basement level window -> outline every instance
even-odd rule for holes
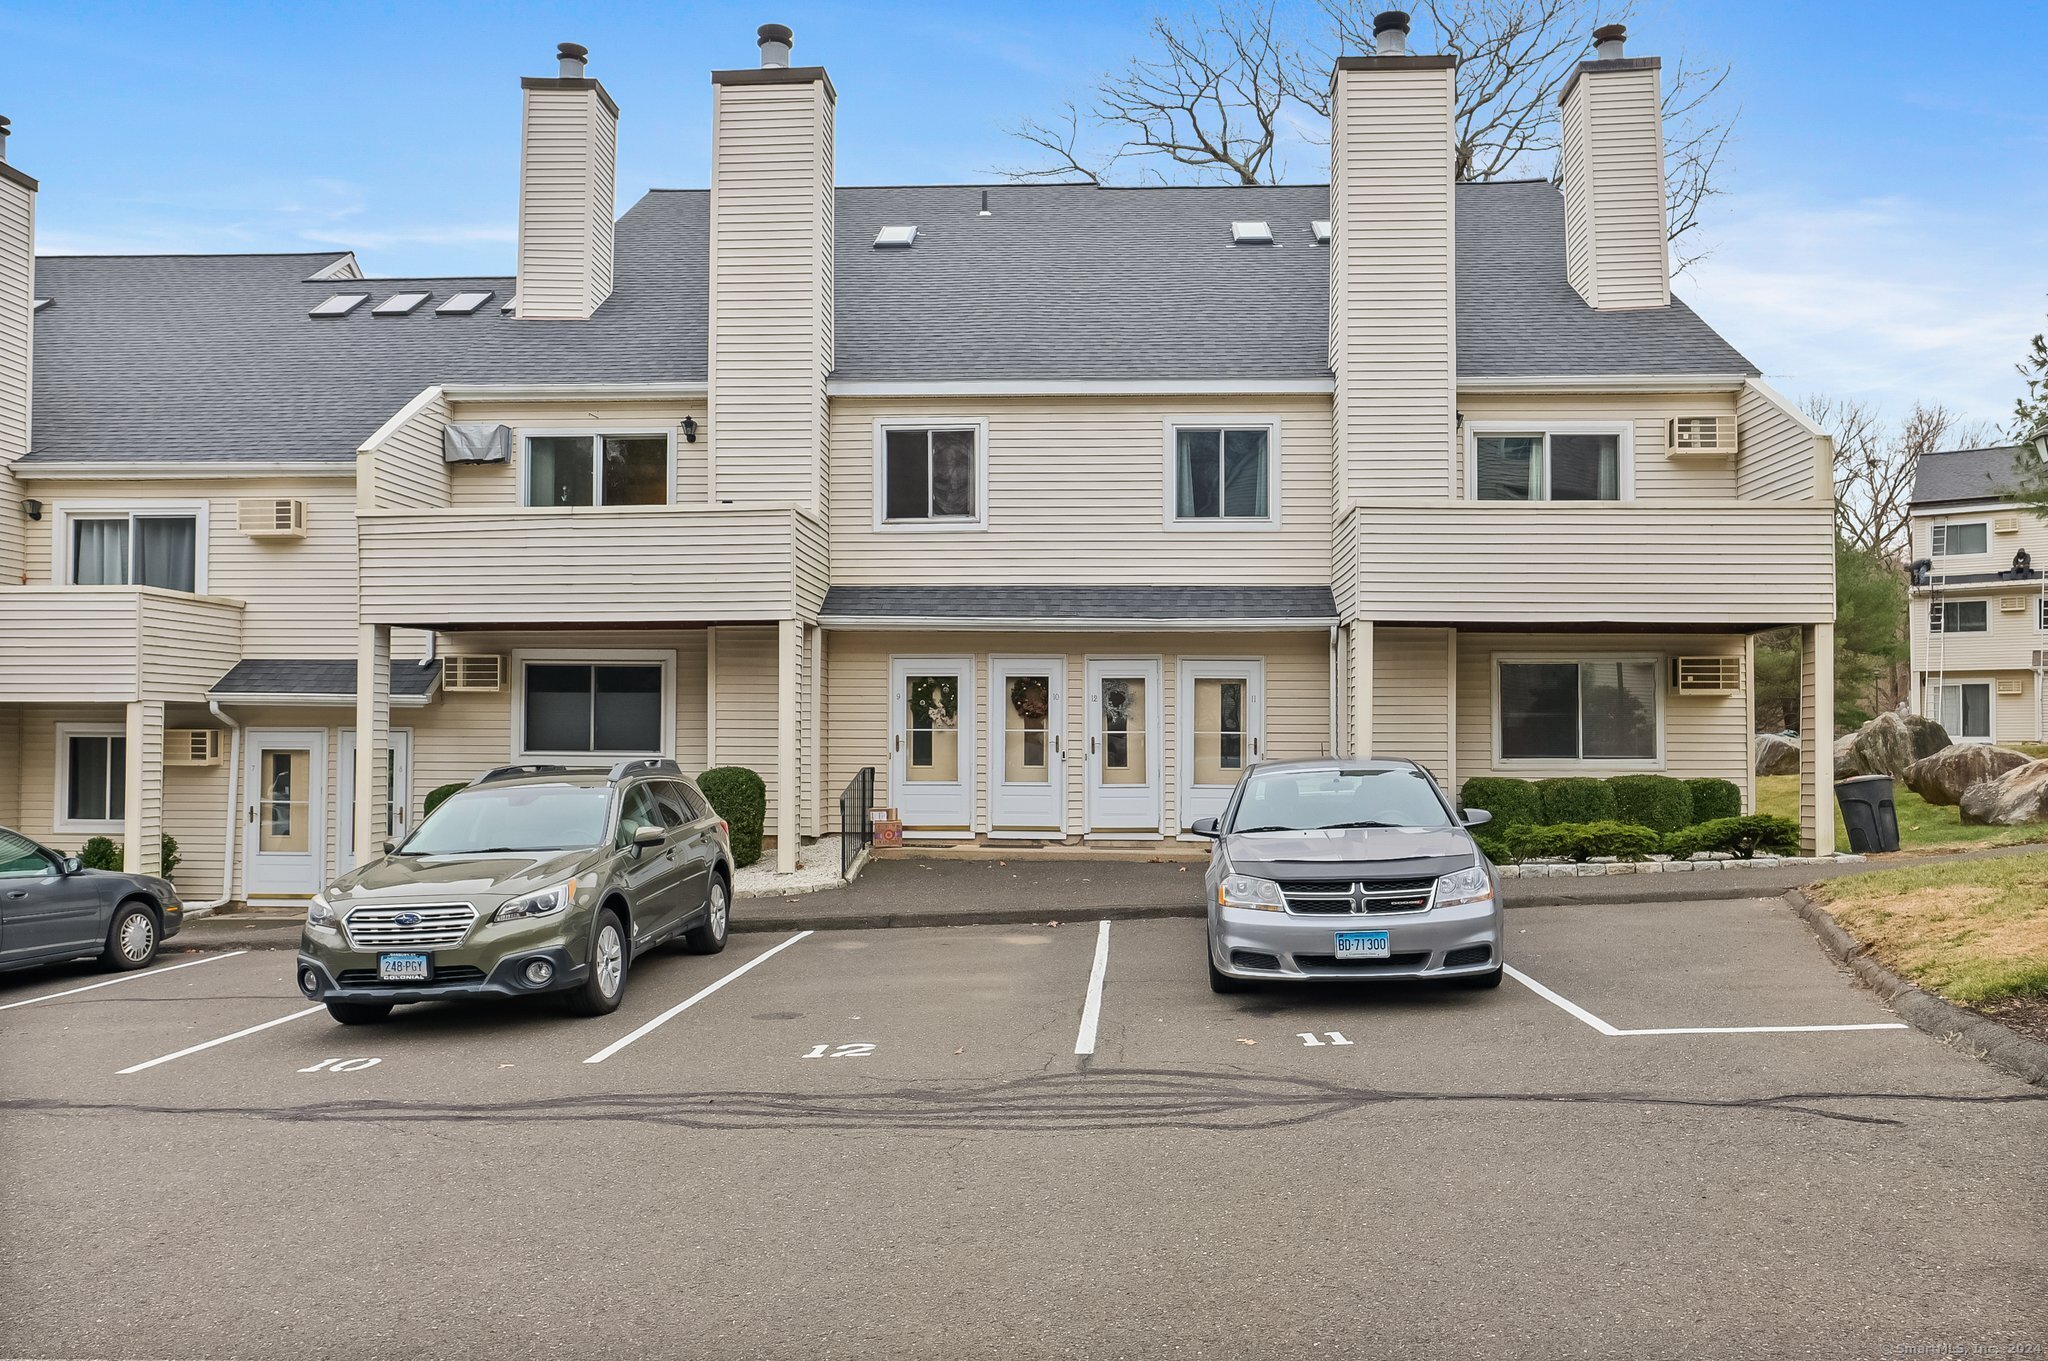
[[[1328,245],[1331,240],[1331,222],[1327,219],[1316,219],[1311,222],[1312,237],[1317,244]]]
[[[914,245],[919,228],[915,225],[892,225],[881,228],[872,244],[878,249],[907,249]]]
[[[429,296],[427,292],[408,291],[394,294],[378,304],[372,309],[374,316],[401,316],[408,315],[419,307]]]
[[[435,311],[437,315],[469,315],[475,312],[493,296],[491,292],[468,291],[455,294],[436,307]]]
[[[1274,241],[1272,231],[1268,222],[1260,220],[1233,221],[1231,227],[1233,244],[1243,245],[1250,244],[1271,245]]]
[[[369,295],[365,293],[345,293],[331,296],[310,310],[309,315],[315,317],[339,317],[346,316],[368,299]]]

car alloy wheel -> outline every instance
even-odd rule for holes
[[[722,939],[727,933],[729,914],[728,893],[722,880],[714,878],[711,890],[709,920],[714,937]]]
[[[622,935],[615,923],[607,921],[600,930],[596,948],[596,970],[598,986],[606,998],[616,997],[622,984],[624,970],[624,947]]]

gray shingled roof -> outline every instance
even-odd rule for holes
[[[1911,501],[1914,505],[2001,498],[2016,480],[2017,461],[2024,453],[2020,445],[1929,453],[1919,457]]]
[[[834,586],[829,589],[821,613],[827,622],[898,620],[923,621],[1009,619],[1049,622],[1114,619],[1132,622],[1206,620],[1221,623],[1266,619],[1319,627],[1337,622],[1337,614],[1331,589],[1317,586],[1229,587]]]
[[[214,697],[224,699],[252,695],[292,695],[316,700],[355,696],[356,664],[353,660],[288,660],[270,659],[240,661],[207,692]],[[418,660],[398,660],[391,663],[392,693],[394,698],[424,698],[432,693],[442,668],[439,660],[423,665]]]
[[[36,292],[55,301],[37,315],[32,461],[226,458],[342,461],[393,412],[429,383],[705,381],[708,245],[705,191],[653,191],[619,220],[615,293],[588,322],[516,321],[499,310],[514,290],[509,277],[308,281],[336,254],[41,258]],[[837,192],[837,378],[859,380],[1317,379],[1327,377],[1327,248],[1313,244],[1309,222],[1328,213],[1324,186],[1097,188],[993,185],[990,217],[980,217],[980,186],[843,188]],[[1458,192],[1458,323],[1461,372],[1469,376],[1755,373],[1754,368],[1686,308],[1600,313],[1584,305],[1564,279],[1561,196],[1547,181],[1461,186]],[[1231,246],[1228,223],[1243,217],[1270,221],[1276,246]],[[407,317],[374,317],[374,303],[410,286],[433,296]],[[346,318],[309,318],[310,307],[342,291],[370,293],[371,299]],[[493,299],[469,317],[437,316],[437,303],[465,289],[491,290]],[[878,227],[900,222],[921,228],[912,250],[873,249]]]

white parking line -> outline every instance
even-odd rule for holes
[[[177,964],[134,972],[68,990],[0,1004],[0,1011],[65,997],[144,977],[151,977],[159,974],[249,953],[245,948],[223,954],[206,956]]]
[[[1631,1037],[1677,1035],[1807,1033],[1907,1029],[1906,1024],[1898,1022],[1842,1024],[1619,1029],[1511,966],[1503,966],[1506,973],[1535,993],[1608,1037]]]
[[[600,1063],[714,993],[771,957],[813,933],[809,930],[803,930],[751,959],[738,968],[584,1060],[586,1064]]]
[[[120,1070],[118,1075],[129,1075],[215,1047],[303,1017],[325,1009],[324,1004],[314,1006],[280,1017]]]
[[[1102,920],[1099,924],[1098,938],[1074,1052],[1078,1055],[1092,1055],[1096,1047],[1102,995],[1106,974],[1111,926],[1110,920]]]

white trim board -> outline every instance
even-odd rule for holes
[[[1162,631],[1263,631],[1268,632],[1309,631],[1324,632],[1340,623],[1334,616],[1309,618],[1189,619],[1110,618],[1083,617],[1072,618],[982,616],[936,619],[914,616],[819,616],[819,627],[839,631],[914,631],[1131,632]]]
[[[1293,379],[1183,380],[861,380],[829,379],[825,386],[827,396],[904,396],[927,397],[958,396],[987,397],[1018,396],[1334,394],[1334,378]]]
[[[353,452],[335,461],[256,462],[240,460],[165,460],[106,462],[69,462],[47,461],[16,463],[12,468],[18,480],[111,481],[238,478],[259,479],[322,477],[354,479],[357,473]]]

